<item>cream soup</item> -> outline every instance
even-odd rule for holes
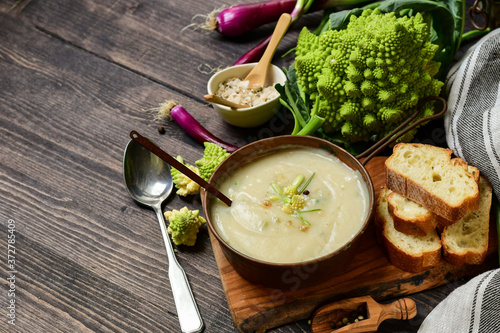
[[[353,170],[324,150],[312,148],[295,148],[285,150],[262,157],[251,162],[236,171],[218,185],[219,189],[231,198],[233,204],[229,207],[218,200],[211,201],[211,220],[219,235],[233,248],[253,258],[276,263],[290,263],[304,261],[322,256],[339,248],[345,244],[359,231],[368,215],[369,198],[368,189],[359,172]],[[298,175],[303,175],[306,181],[315,173],[302,195],[303,199],[301,208],[296,210],[284,209],[286,203],[278,193],[292,184]]]

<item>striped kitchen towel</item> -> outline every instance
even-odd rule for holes
[[[484,273],[474,278],[462,286],[454,290],[446,299],[436,306],[423,322],[419,329],[418,333],[496,333],[500,332],[500,269],[496,269]]]
[[[445,83],[448,108],[444,120],[447,144],[453,150],[455,154],[474,166],[478,167],[481,173],[488,178],[494,189],[496,196],[500,199],[500,28],[497,28],[481,39],[465,53],[461,60],[450,69]]]
[[[500,199],[500,27],[485,36],[466,52],[460,61],[451,68],[445,84],[448,108],[444,119],[447,143],[454,153],[479,169],[482,175],[486,176],[493,186],[496,196]],[[482,274],[472,279],[464,285],[456,289],[431,311],[420,327],[418,333],[500,333],[500,268]]]

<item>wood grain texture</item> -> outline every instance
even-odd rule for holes
[[[493,220],[490,229],[488,256],[486,261],[481,265],[472,265],[454,266],[442,260],[440,264],[425,271],[417,273],[406,272],[397,268],[390,263],[381,245],[377,243],[373,222],[362,236],[363,240],[356,255],[346,267],[339,267],[341,273],[320,284],[304,288],[300,285],[314,272],[303,271],[303,279],[288,279],[285,283],[290,290],[272,288],[249,282],[237,274],[225,257],[216,238],[211,237],[215,256],[233,320],[240,332],[263,331],[298,320],[310,318],[315,309],[326,303],[341,299],[370,295],[377,301],[416,293],[440,286],[459,278],[473,276],[498,266],[497,258],[498,244]],[[377,195],[385,183],[385,157],[379,156],[369,161],[366,167],[371,177]]]
[[[231,64],[242,54],[270,33],[274,25],[268,25],[240,38],[232,39],[200,30],[189,29],[182,31],[196,14],[205,14],[225,4],[217,0],[199,1],[84,0],[80,1],[57,0],[51,1],[23,0],[14,10],[8,11],[18,0],[7,0],[0,4],[0,233],[0,253],[7,253],[6,231],[8,219],[16,220],[16,326],[7,325],[7,283],[6,256],[2,257],[2,282],[0,286],[0,332],[178,332],[179,328],[167,274],[168,262],[154,212],[136,205],[127,194],[122,177],[122,156],[130,131],[136,129],[173,155],[181,154],[191,164],[202,155],[202,146],[184,133],[175,123],[154,120],[154,108],[167,99],[177,100],[202,124],[224,140],[239,146],[262,138],[289,133],[293,123],[289,112],[281,112],[268,123],[255,129],[241,129],[225,124],[203,100],[210,69]],[[222,285],[207,229],[202,227],[196,247],[176,247],[179,261],[186,271],[208,332],[236,332]],[[468,279],[459,279],[432,290],[412,295],[420,314],[410,322],[382,323],[378,332],[416,332],[423,318],[448,294]],[[302,26],[314,27],[320,15],[312,13],[293,26],[277,53],[278,57],[292,46]],[[173,195],[163,209],[201,208],[199,197],[181,198]],[[272,330],[276,332],[309,332],[310,328],[306,318]],[[425,132],[421,139],[443,144],[443,135],[439,131]],[[292,56],[276,59],[276,64],[285,66],[293,60]],[[164,125],[165,135],[158,134],[157,125]],[[386,288],[391,291],[399,286],[387,284]],[[284,311],[277,307],[267,313]],[[296,313],[290,312],[290,317],[301,318]],[[247,301],[240,299],[238,307]]]
[[[52,327],[46,331],[65,332],[73,325],[80,327],[77,331],[175,331],[178,324],[168,282],[166,255],[154,213],[133,203],[126,192],[122,177],[122,156],[130,128],[136,128],[165,145],[169,145],[176,154],[183,153],[186,159],[195,159],[203,150],[173,126],[167,128],[167,135],[159,137],[155,127],[149,126],[150,116],[140,110],[150,96],[160,96],[166,93],[165,87],[43,34],[36,30],[5,18],[1,29],[8,43],[0,43],[2,100],[0,126],[2,138],[1,153],[2,158],[0,176],[2,203],[1,215],[2,227],[9,218],[17,221],[18,249],[21,254],[17,270],[22,273],[18,283],[19,312],[18,316],[19,332],[39,332],[39,328]],[[205,261],[199,256],[210,251],[206,230],[196,248],[178,250],[179,259],[191,281],[202,312],[209,311],[212,316],[224,318],[222,327],[232,328],[223,294],[208,286],[220,284],[214,261]],[[197,201],[185,202],[175,197],[167,204],[172,208],[187,205],[193,208],[199,205]],[[6,242],[2,241],[2,250],[6,251]],[[41,316],[41,322],[29,319]]]
[[[197,15],[204,15],[227,4],[214,1],[185,1],[181,3],[177,1],[162,1],[158,0],[144,1],[85,0],[76,2],[68,1],[58,1],[50,3],[40,2],[23,10],[23,18],[31,22],[44,31],[112,62],[166,85],[174,91],[179,91],[191,98],[201,101],[206,93],[206,83],[210,76],[209,72],[214,69],[231,65],[243,54],[242,50],[249,49],[272,33],[274,26],[270,24],[242,37],[234,38],[226,38],[213,31],[206,31],[195,27],[187,28],[192,23],[199,24],[203,22],[202,18],[192,19]],[[305,20],[292,28],[278,48],[276,59],[294,45],[301,26],[310,21]],[[294,58],[290,56],[285,59],[288,63]],[[245,1],[237,1],[230,4],[245,3]],[[181,65],[174,60],[182,59]]]

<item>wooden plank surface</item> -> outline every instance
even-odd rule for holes
[[[203,22],[203,18],[193,19],[197,14],[206,14],[226,4],[215,1],[163,1],[159,0],[143,1],[84,0],[76,2],[68,1],[58,1],[54,3],[40,3],[34,6],[28,6],[23,13],[23,18],[35,24],[39,29],[73,44],[90,52],[164,84],[173,90],[178,90],[192,98],[202,102],[209,76],[206,72],[216,68],[230,65],[242,55],[242,50],[249,49],[272,32],[273,26],[268,25],[248,35],[235,39],[225,38],[215,33],[194,28],[186,28],[192,23],[198,24]],[[294,46],[298,32],[303,25],[311,22],[311,19],[305,19],[291,29],[278,48],[277,57]],[[230,3],[246,3],[242,0]],[[182,63],[175,62],[182,58]]]
[[[187,162],[194,162],[202,155],[202,146],[189,137],[174,123],[156,122],[150,110],[166,99],[173,99],[179,102],[213,133],[231,143],[241,145],[265,137],[288,133],[293,124],[289,113],[280,113],[267,124],[255,129],[240,129],[225,124],[203,100],[209,69],[231,64],[242,54],[272,31],[273,26],[269,25],[241,38],[230,39],[200,30],[183,30],[196,14],[204,14],[225,4],[219,1],[142,1],[138,0],[68,1],[6,0],[0,4],[0,211],[0,253],[4,253],[0,297],[0,332],[178,332],[179,328],[167,273],[168,264],[159,228],[153,211],[136,205],[127,194],[122,177],[122,154],[132,128],[151,138],[172,155],[181,154]],[[207,230],[204,226],[194,248],[176,247],[178,259],[188,276],[208,332],[236,333]],[[420,313],[413,321],[382,324],[379,332],[415,332],[426,315],[452,290],[466,281],[465,278],[413,296]],[[10,220],[15,221],[16,251],[16,326],[7,324],[7,292],[11,286],[7,280],[7,229]],[[278,56],[293,45],[302,25],[313,26],[320,15],[311,14],[294,26],[278,51]],[[184,199],[173,195],[163,209],[200,208],[199,196]],[[306,319],[271,330],[277,332],[306,332],[310,329]],[[443,145],[442,136],[434,135],[423,138],[437,145]],[[276,64],[287,65],[293,57],[276,58]],[[166,135],[160,135],[156,129],[161,123],[166,129]]]
[[[122,331],[126,332],[175,331],[178,324],[168,281],[166,256],[155,214],[134,204],[126,192],[122,176],[122,155],[131,129],[136,129],[156,140],[175,154],[183,153],[188,158],[199,155],[203,150],[175,126],[167,127],[168,135],[160,137],[151,123],[151,116],[141,110],[150,99],[169,93],[164,87],[42,33],[5,17],[0,29],[9,43],[0,43],[2,100],[0,126],[2,139],[0,176],[2,204],[1,215],[2,227],[9,218],[16,221],[19,278],[17,282],[18,324],[19,332],[40,332],[40,327],[52,332],[66,332],[73,326],[79,331]],[[179,249],[179,259],[191,281],[203,315],[226,318],[221,326],[231,329],[223,294],[208,286],[221,286],[214,261],[192,259],[211,253],[207,235],[202,233],[200,243],[194,249]],[[186,204],[196,208],[196,201],[185,203],[175,196],[168,206],[179,208]],[[6,253],[6,242],[1,240],[2,252]],[[1,321],[0,326],[5,328],[6,321]],[[208,321],[208,327],[218,322]],[[6,307],[1,308],[4,319]]]
[[[390,263],[382,247],[376,240],[373,220],[364,235],[356,254],[346,267],[339,267],[339,275],[331,277],[321,284],[308,287],[301,287],[301,280],[297,278],[288,282],[289,290],[283,290],[252,283],[244,279],[231,267],[215,237],[211,236],[212,245],[231,313],[237,328],[242,332],[262,331],[302,319],[310,319],[314,311],[321,306],[338,300],[369,295],[378,300],[404,296],[434,288],[461,278],[474,276],[498,266],[497,254],[498,246],[495,223],[491,221],[487,259],[480,265],[470,265],[454,266],[443,260],[437,265],[424,271],[416,273],[406,272],[397,268]],[[386,157],[376,156],[366,166],[374,185],[376,198],[385,183],[385,173],[384,164]],[[309,278],[306,272],[303,279]]]

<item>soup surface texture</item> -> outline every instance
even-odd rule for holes
[[[218,186],[220,190],[231,198],[233,204],[229,207],[215,198],[211,200],[211,220],[219,235],[236,250],[253,258],[276,263],[289,263],[300,262],[319,257],[338,249],[345,244],[359,231],[368,214],[368,189],[359,172],[351,169],[329,153],[320,149],[303,147],[286,149],[257,159],[247,164],[223,180]],[[298,210],[283,209],[287,199],[279,190],[285,189],[292,184],[298,175],[303,175],[306,180],[314,174],[312,179],[301,196],[302,205]],[[308,182],[304,181],[302,187]]]

